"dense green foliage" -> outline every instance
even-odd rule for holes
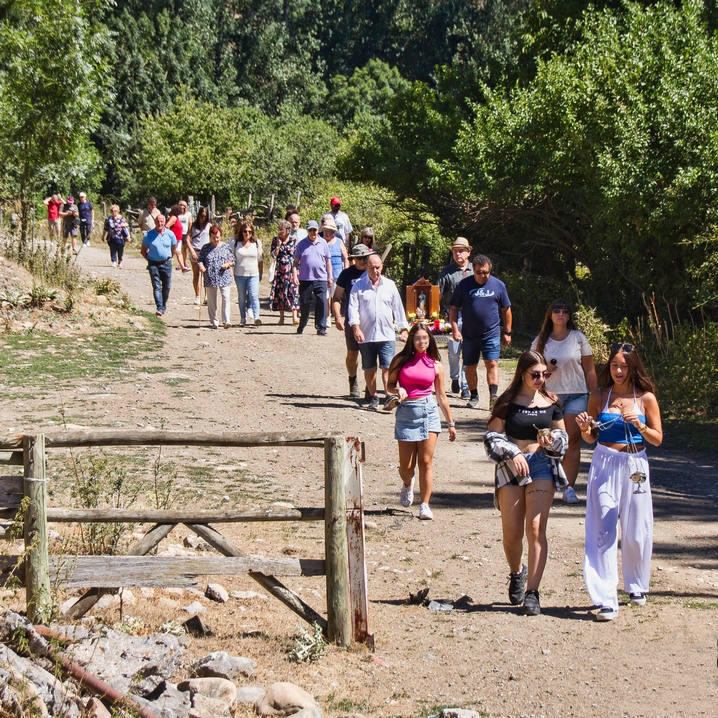
[[[213,193],[219,205],[230,204],[236,206],[251,192],[260,197],[276,194],[279,203],[288,201],[298,187],[305,186],[309,177],[328,174],[332,170],[334,148],[338,141],[338,132],[323,120],[301,115],[288,106],[279,117],[271,118],[252,107],[226,108],[185,98],[181,106],[159,115],[146,114],[140,119],[139,138],[139,159],[136,164],[137,190],[171,201],[175,198],[192,193],[206,203]]]
[[[4,4],[0,16],[0,191],[23,200],[50,188],[67,187],[72,180],[94,178],[98,188],[99,157],[97,150],[89,141],[89,133],[97,124],[106,84],[107,33],[95,20],[107,4],[103,0],[92,0],[76,5],[48,3],[42,0],[16,0]],[[27,203],[23,201],[23,211],[27,212]]]
[[[434,276],[448,257],[449,236],[467,235],[476,249],[490,254],[514,301],[518,339],[533,337],[547,303],[558,293],[585,307],[599,338],[607,321],[618,332],[629,333],[645,313],[647,296],[665,299],[691,328],[698,306],[708,327],[718,311],[718,8],[706,0],[160,0],[77,0],[63,7],[45,0],[13,0],[0,4],[0,192],[36,201],[53,190],[87,189],[134,205],[151,192],[167,206],[183,194],[238,207],[250,192],[256,203],[288,204],[301,192],[304,217],[319,216],[338,192],[356,227],[373,225],[380,245],[392,244],[388,270],[401,283]],[[656,370],[672,375],[666,363]]]
[[[358,135],[341,165],[353,176],[379,181],[421,201],[443,218],[446,228],[472,236],[483,249],[515,266],[517,261],[539,275],[575,280],[577,263],[581,267],[582,288],[615,318],[642,313],[642,293],[652,291],[672,297],[687,307],[710,298],[695,282],[675,280],[692,273],[710,274],[712,241],[718,225],[718,46],[704,19],[702,2],[687,0],[679,9],[670,3],[658,3],[647,8],[635,3],[622,4],[620,10],[589,11],[570,23],[569,37],[576,36],[563,53],[536,60],[535,75],[523,83],[490,87],[485,83],[469,112],[454,102],[452,73],[446,72],[433,87],[419,82],[393,100],[381,133]],[[612,296],[611,307],[604,306],[607,291]]]

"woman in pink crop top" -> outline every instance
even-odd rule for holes
[[[429,505],[433,481],[433,457],[437,439],[441,429],[437,400],[448,424],[450,442],[455,440],[456,432],[444,386],[444,375],[436,342],[423,323],[417,323],[410,331],[404,348],[393,359],[388,371],[387,392],[397,394],[396,405],[395,437],[399,448],[399,473],[403,483],[400,494],[400,503],[407,508],[413,503],[414,474],[417,463],[419,467],[420,502],[419,519],[429,520],[434,518]],[[431,391],[436,391],[436,401]]]

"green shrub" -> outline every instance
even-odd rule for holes
[[[664,414],[679,417],[699,416],[713,417],[718,410],[718,322],[707,322],[701,326],[685,323],[676,327],[662,358],[651,365],[654,379],[658,385],[659,401]]]
[[[578,329],[585,334],[593,351],[595,364],[599,366],[606,363],[609,355],[608,342],[608,334],[611,328],[598,316],[596,308],[579,304],[576,308],[573,315],[574,321]]]

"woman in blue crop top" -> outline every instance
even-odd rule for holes
[[[577,415],[576,420],[585,441],[598,443],[593,455],[588,477],[585,534],[584,578],[590,597],[599,608],[595,618],[600,621],[612,621],[618,614],[617,585],[618,581],[617,558],[618,524],[620,519],[624,589],[629,595],[630,605],[644,606],[649,587],[653,521],[648,462],[646,456],[645,443],[660,446],[663,436],[660,412],[653,385],[634,346],[625,343],[613,345],[607,365],[599,377],[599,389],[592,393],[587,411]],[[635,491],[641,484],[635,484],[631,477],[645,479],[640,492]]]
[[[539,615],[540,609],[538,589],[545,565],[548,551],[546,533],[547,522],[554,495],[554,478],[550,460],[543,451],[552,445],[553,440],[549,433],[553,429],[565,430],[560,406],[557,397],[546,389],[547,366],[542,355],[534,350],[523,353],[519,358],[514,377],[509,387],[497,400],[487,426],[489,431],[501,433],[521,451],[511,459],[516,477],[500,486],[497,478],[497,498],[502,520],[503,547],[510,571],[509,584],[509,600],[514,605],[523,604],[523,612],[528,615]],[[528,549],[527,565],[522,564],[524,526],[527,537]]]

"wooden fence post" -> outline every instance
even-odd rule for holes
[[[47,535],[46,497],[45,444],[44,434],[23,436],[24,464],[24,495],[30,500],[24,515],[25,576],[27,612],[29,620],[34,623],[47,623],[50,617],[51,609]]]
[[[344,481],[344,469],[346,446],[343,436],[327,437],[324,442],[325,484],[325,558],[328,626],[328,639],[342,646],[347,646],[351,644],[352,626],[349,593],[348,551],[346,531],[346,505]]]

